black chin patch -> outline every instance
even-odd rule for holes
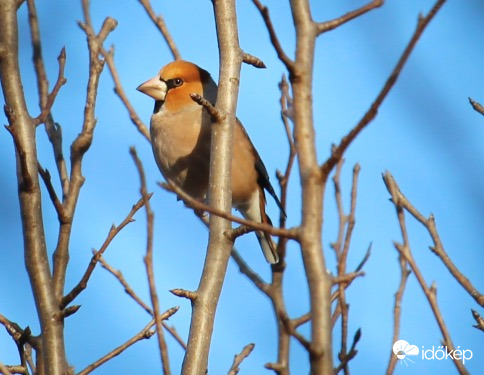
[[[165,101],[157,100],[155,102],[153,113],[154,114],[158,113],[162,106],[164,102]]]

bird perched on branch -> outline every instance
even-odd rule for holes
[[[190,62],[178,60],[165,65],[156,76],[141,84],[137,89],[155,100],[154,112],[151,117],[150,129],[152,148],[158,167],[165,178],[172,181],[193,197],[205,200],[208,187],[212,118],[204,108],[192,100],[190,94],[197,93],[214,105],[216,100],[218,88],[208,72]],[[264,189],[268,191],[284,214],[283,208],[270,182],[266,168],[241,123],[237,120],[234,130],[232,164],[232,205],[241,212],[245,218],[258,222],[272,224],[265,211],[265,198]],[[266,260],[271,264],[278,263],[278,255],[270,235],[261,231],[255,231]]]

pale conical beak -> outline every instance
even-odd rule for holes
[[[137,90],[151,97],[156,100],[164,101],[166,96],[167,88],[166,83],[157,76],[156,76],[137,86]]]

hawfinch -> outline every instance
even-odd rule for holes
[[[152,149],[158,166],[163,176],[172,181],[193,197],[202,200],[206,199],[208,186],[212,119],[205,109],[191,99],[190,94],[195,93],[200,95],[211,103],[216,104],[217,86],[208,72],[187,61],[175,61],[164,66],[156,76],[141,84],[137,89],[155,100],[154,110],[151,117],[150,128]],[[232,165],[232,205],[247,219],[264,223],[271,223],[265,211],[265,188],[274,199],[281,210],[285,212],[270,182],[266,168],[241,123],[237,119],[234,131]],[[278,255],[270,235],[256,230],[257,237],[266,259],[271,264],[278,263]]]

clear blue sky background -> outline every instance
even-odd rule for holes
[[[424,34],[395,87],[379,111],[378,117],[349,149],[342,178],[344,201],[348,209],[352,166],[358,162],[361,166],[356,223],[348,265],[351,270],[360,262],[370,242],[374,242],[372,255],[365,268],[366,277],[358,279],[347,292],[350,309],[349,331],[351,336],[361,326],[363,335],[351,367],[354,373],[383,373],[391,348],[393,298],[400,278],[397,254],[391,241],[402,241],[397,221],[380,173],[389,169],[406,195],[425,216],[433,212],[447,253],[478,289],[483,290],[484,136],[483,117],[469,107],[468,96],[484,103],[484,65],[483,24],[484,4],[474,1],[448,1]],[[92,248],[99,248],[113,223],[120,223],[139,196],[139,179],[127,149],[135,145],[147,171],[149,189],[155,193],[151,201],[155,214],[155,271],[162,309],[180,305],[180,311],[169,320],[185,339],[189,330],[190,304],[169,294],[171,288],[197,289],[208,234],[190,210],[156,185],[162,178],[155,165],[149,145],[132,126],[126,111],[112,91],[113,85],[107,66],[100,83],[96,114],[98,120],[93,145],[84,159],[83,173],[86,178],[77,209],[70,250],[67,290],[79,280],[90,258]],[[314,71],[314,112],[319,161],[325,161],[331,147],[360,119],[381,88],[413,32],[420,12],[428,12],[433,1],[389,1],[382,7],[318,39]],[[275,170],[285,168],[288,149],[279,113],[277,84],[285,70],[271,47],[264,24],[250,0],[237,1],[240,43],[244,50],[261,58],[268,67],[261,71],[245,65],[242,70],[238,112],[275,183]],[[230,263],[217,315],[209,369],[211,374],[223,374],[229,370],[233,357],[246,343],[255,342],[255,351],[242,363],[241,374],[266,374],[263,364],[276,360],[275,324],[270,302]],[[149,316],[125,294],[117,281],[104,270],[96,268],[87,290],[75,301],[83,307],[65,322],[68,360],[78,371],[137,333],[149,320]],[[65,156],[68,161],[69,145],[81,129],[88,67],[86,38],[76,22],[82,19],[80,1],[38,3],[44,55],[51,86],[57,75],[57,57],[63,45],[67,48],[66,83],[53,107],[54,119],[63,126]],[[172,59],[164,42],[137,1],[94,1],[91,8],[94,24],[98,30],[107,15],[120,21],[105,45],[116,45],[116,63],[126,92],[142,119],[148,124],[153,102],[134,89]],[[0,228],[0,312],[22,326],[30,326],[35,334],[40,332],[24,263],[16,184],[14,149],[10,135],[5,130],[0,133],[1,178]],[[432,242],[424,229],[408,218],[410,244],[427,282],[436,281],[440,306],[456,346],[473,351],[474,357],[467,364],[472,374],[484,373],[482,333],[473,328],[470,307],[484,313],[450,276],[439,260],[427,248]],[[218,78],[218,53],[212,8],[209,1],[155,2],[157,12],[162,13],[183,57],[199,64]],[[114,240],[105,257],[111,265],[120,270],[145,301],[149,301],[143,258],[146,244],[144,212],[139,212],[133,222]],[[414,277],[410,277],[403,302],[401,338],[426,349],[440,345],[441,336],[428,304]],[[155,338],[139,343],[97,370],[95,374],[160,373],[161,367]],[[294,318],[308,311],[308,299],[299,248],[292,243],[288,251],[285,289],[288,311]],[[32,117],[38,115],[37,97],[25,3],[19,13],[20,60],[25,94]],[[287,2],[266,0],[283,47],[291,57],[294,51],[294,32]],[[334,256],[328,244],[336,239],[337,221],[332,189],[327,189],[323,240],[329,270],[334,271]],[[328,20],[365,3],[364,1],[311,1],[315,20]],[[252,234],[238,240],[237,247],[251,266],[266,279],[271,275]],[[456,368],[448,361],[424,361],[418,357],[410,367],[398,366],[396,374],[454,374]],[[296,226],[300,219],[300,186],[296,168],[289,187],[288,223]],[[55,246],[58,226],[56,216],[44,189],[44,206],[47,241],[51,254]],[[39,160],[56,176],[52,153],[43,128],[38,129]],[[296,341],[291,348],[292,374],[308,374],[307,355]],[[17,364],[18,356],[10,337],[0,329],[0,361]],[[179,372],[184,351],[167,335],[173,373]],[[278,210],[270,201],[268,211],[275,219]],[[335,348],[339,347],[339,327],[335,329]],[[308,334],[308,325],[300,331]]]

